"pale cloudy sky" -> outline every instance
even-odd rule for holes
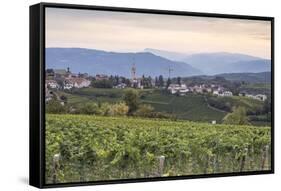
[[[76,47],[97,49],[109,51],[125,52],[129,51],[134,52],[142,51],[146,48],[151,48],[184,53],[187,52],[223,52],[242,53],[265,58],[270,58],[271,50],[271,25],[269,21],[261,21],[234,19],[228,19],[201,17],[182,16],[117,12],[53,8],[46,8],[46,47]]]

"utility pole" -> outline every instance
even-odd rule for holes
[[[131,75],[132,81],[136,80],[136,70],[135,61],[133,57],[133,64],[131,70]]]
[[[169,79],[171,76],[171,72],[174,70],[169,66],[168,70],[169,74]]]

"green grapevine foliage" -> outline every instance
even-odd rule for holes
[[[46,114],[46,183],[52,183],[54,174],[53,165],[53,159],[54,155],[59,154],[59,166],[56,172],[57,183],[105,180],[133,178],[140,178],[160,176],[158,169],[158,156],[165,156],[164,171],[162,176],[172,176],[217,173],[264,170],[270,169],[270,147],[267,154],[264,148],[270,145],[270,127],[262,127],[231,125],[225,125],[190,122],[186,121],[172,121],[161,119],[149,119],[129,117],[110,117],[87,115],[78,115]]]

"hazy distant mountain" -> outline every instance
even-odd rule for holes
[[[69,67],[71,71],[76,73],[81,72],[86,72],[93,75],[96,74],[121,75],[122,76],[130,77],[131,73],[131,68],[134,62],[135,63],[137,76],[145,75],[154,77],[159,75],[163,75],[164,77],[168,77],[168,71],[170,67],[173,71],[171,73],[171,77],[182,76],[187,76],[203,74],[200,70],[193,67],[183,62],[172,61],[162,57],[153,54],[148,52],[130,53],[126,53],[110,52],[98,50],[91,49],[75,48],[46,48],[46,68],[63,69]]]
[[[213,75],[223,73],[234,73],[255,72],[263,72],[270,71],[270,60],[265,59],[244,54],[232,53],[225,52],[203,53],[193,53],[189,52],[185,54],[186,53],[171,52],[169,51],[146,48],[145,51],[150,52],[156,55],[158,55],[171,60],[181,61],[186,63],[197,69],[201,70],[205,75]]]
[[[181,53],[169,51],[163,50],[154,49],[150,48],[148,48],[144,49],[145,52],[149,52],[156,55],[166,58],[170,60],[178,61],[182,61],[185,58],[190,54],[191,54],[191,52],[187,53]]]
[[[259,73],[237,73],[219,74],[215,76],[218,76],[223,77],[227,80],[232,81],[242,81],[250,83],[271,83],[271,72],[263,72]]]
[[[196,68],[199,68],[203,73],[207,75],[211,75],[223,73],[233,73],[256,72],[261,72],[270,71],[270,65],[271,61],[269,60],[243,54],[238,54],[223,52],[219,52],[221,53],[207,53],[193,54],[191,55],[186,57],[183,61]]]

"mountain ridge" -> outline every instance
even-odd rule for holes
[[[93,75],[96,74],[119,75],[127,77],[130,77],[131,73],[131,68],[134,63],[138,71],[137,72],[138,76],[144,75],[153,77],[161,75],[168,78],[169,72],[169,68],[173,68],[173,71],[171,73],[171,77],[182,76],[186,76],[199,75],[203,73],[201,71],[183,62],[173,61],[167,59],[153,54],[149,52],[138,52],[134,53],[130,52],[129,53],[109,52],[101,50],[94,49],[74,48],[59,48],[46,48],[46,66],[49,68],[59,69],[68,67],[74,72],[85,72]]]
[[[46,48],[46,66],[50,68],[59,69],[70,67],[73,72],[80,72],[92,74],[92,75],[100,73],[110,75],[121,75],[126,77],[130,77],[130,71],[133,64],[135,64],[137,68],[137,76],[143,75],[155,77],[156,76],[162,75],[167,78],[169,75],[169,69],[171,69],[171,77],[175,77],[179,76],[184,77],[200,75],[215,75],[225,73],[254,73],[271,71],[271,60],[261,58],[244,54],[223,52],[209,53],[198,53],[189,55],[184,58],[184,61],[180,61],[170,60],[165,57],[160,56],[152,52],[150,52],[146,49],[147,51],[137,52],[119,52],[85,48],[76,48],[74,47],[70,48],[53,47],[49,48]],[[175,53],[173,52],[166,51],[169,53]]]

